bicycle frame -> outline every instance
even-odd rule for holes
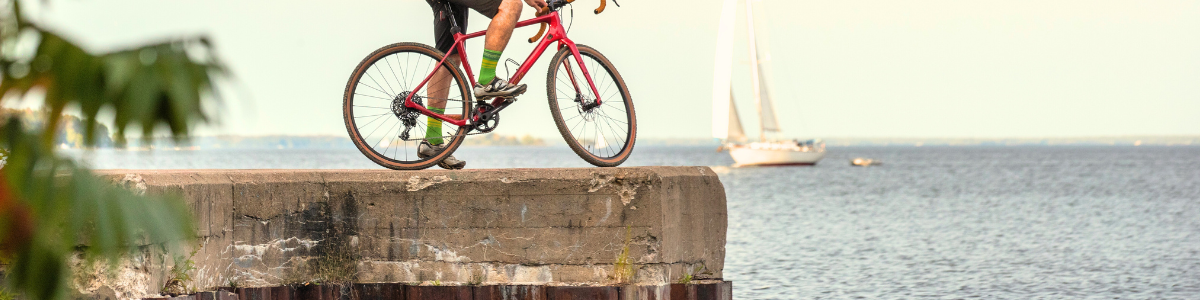
[[[557,42],[559,50],[564,46],[569,48],[576,62],[595,96],[596,101],[595,105],[600,105],[601,101],[599,93],[593,82],[592,78],[583,63],[582,58],[575,43],[567,37],[557,11],[551,11],[550,13],[530,19],[518,22],[515,27],[518,28],[545,23],[549,25],[546,33],[509,81],[513,84],[518,84],[523,77],[551,44]],[[480,31],[468,34],[455,32],[453,36],[455,41],[452,50],[457,52],[461,64],[470,82],[475,82],[476,80],[465,53],[465,40],[486,35],[486,31]],[[469,115],[459,120],[450,118],[445,115],[436,113],[412,101],[412,97],[417,93],[412,93],[405,100],[406,107],[415,109],[426,115],[460,127],[468,124]],[[420,91],[436,73],[439,68],[435,68],[423,81],[411,90]],[[577,93],[579,93],[580,89],[573,73],[563,61],[568,70],[568,74]],[[498,107],[505,99],[493,98],[491,105]],[[446,60],[451,56],[447,55],[439,62],[439,66],[446,65]],[[467,112],[473,115],[474,111]]]

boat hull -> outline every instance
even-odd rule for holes
[[[801,165],[814,165],[825,156],[825,151],[799,151],[783,149],[755,149],[747,147],[735,147],[730,149],[730,154],[736,163],[735,166],[778,166]]]

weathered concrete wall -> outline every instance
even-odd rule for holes
[[[134,187],[143,184],[149,193],[178,193],[184,196],[198,220],[199,242],[191,259],[195,264],[190,285],[203,290],[232,285],[244,287],[269,286],[318,281],[502,284],[666,284],[689,276],[695,279],[722,278],[727,217],[724,190],[715,173],[706,167],[638,167],[626,168],[387,171],[247,170],[114,170],[100,172]],[[148,294],[157,292],[166,280],[165,266],[143,263],[127,268]],[[118,291],[117,295],[130,296],[132,291]]]

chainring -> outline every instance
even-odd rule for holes
[[[492,131],[497,128],[499,120],[499,114],[494,111],[495,107],[490,104],[483,102],[476,103],[476,115],[478,118],[474,125],[474,129],[482,133],[487,133]]]

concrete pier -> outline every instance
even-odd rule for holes
[[[151,254],[124,262],[116,277],[80,283],[80,292],[110,293],[118,297],[138,297],[158,293],[171,276],[171,265],[193,262],[189,285],[196,290],[215,290],[220,287],[267,287],[316,283],[402,283],[417,285],[661,286],[688,281],[709,282],[722,279],[727,224],[725,194],[717,175],[707,167],[637,167],[625,168],[386,171],[382,170],[106,170],[100,174],[149,193],[171,193],[182,195],[198,220],[195,254]]]

